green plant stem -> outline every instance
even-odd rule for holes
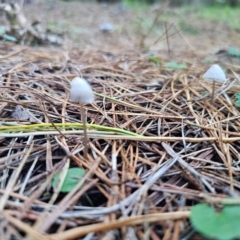
[[[26,125],[20,125],[13,123],[9,126],[9,124],[0,121],[1,126],[0,127],[0,134],[4,133],[13,132],[18,132],[37,131],[43,131],[45,130],[50,131],[55,129],[52,125],[51,123],[32,124]],[[95,124],[86,124],[87,128],[90,129],[96,129],[99,131],[104,131],[108,132],[110,131],[118,133],[125,134],[131,136],[141,136],[141,135],[122,129],[111,127],[103,126]],[[62,131],[64,131],[68,129],[82,129],[84,124],[80,123],[55,123],[54,125],[58,127]]]

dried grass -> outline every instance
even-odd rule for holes
[[[0,144],[1,194],[0,207],[2,214],[0,225],[1,233],[6,239],[79,239],[86,235],[85,239],[125,239],[129,236],[134,239],[178,239],[191,233],[191,228],[188,220],[190,207],[200,201],[221,202],[228,196],[239,193],[239,151],[240,131],[239,111],[234,105],[234,94],[240,90],[239,79],[231,80],[224,86],[216,85],[215,100],[211,104],[212,84],[204,81],[200,77],[206,67],[201,63],[189,63],[187,70],[170,71],[149,61],[147,56],[140,52],[117,53],[96,51],[82,51],[75,49],[70,53],[60,49],[38,49],[4,44],[1,48],[0,113]],[[69,81],[76,76],[84,77],[90,82],[96,94],[96,101],[91,105],[87,105],[89,148],[87,159],[83,157],[83,128],[80,118],[79,105],[69,102]],[[68,168],[68,166],[78,166],[86,169],[87,173],[73,190],[67,194],[63,194],[51,188],[52,177],[58,172]],[[226,64],[227,69],[235,70],[235,75],[229,72],[229,76],[236,78],[238,69]]]

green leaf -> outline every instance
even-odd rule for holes
[[[81,168],[69,168],[66,176],[60,191],[63,192],[69,192],[77,185],[80,180],[80,178],[84,176],[85,174],[85,170]],[[60,173],[57,173],[54,177],[52,183],[52,187],[56,189],[59,181]]]
[[[0,27],[0,36],[3,36],[1,35],[5,34],[5,27],[1,26]]]
[[[190,220],[194,228],[202,234],[209,238],[212,238],[220,240],[230,240],[235,238],[240,237],[240,206],[232,205],[224,206],[220,212],[215,211],[213,207],[212,207],[207,204],[198,204],[191,208]]]
[[[179,64],[176,62],[168,62],[166,65],[166,67],[176,69],[187,69],[187,65],[185,63]]]
[[[236,93],[235,96],[236,99],[240,99],[240,93]]]
[[[235,100],[235,105],[236,107],[240,107],[240,100],[239,98],[236,102]]]
[[[202,96],[206,96],[208,93],[208,91],[204,90],[205,91],[201,91],[200,93]]]
[[[234,57],[240,57],[240,50],[233,47],[232,47],[228,49],[228,54]]]
[[[205,59],[204,57],[204,62],[207,63],[214,63],[214,58],[210,57],[206,57]]]
[[[235,96],[234,95],[236,102],[235,100],[235,105],[236,107],[240,107],[240,93],[236,93]]]
[[[5,40],[15,42],[18,40],[13,36],[11,36],[7,34],[3,34],[2,36]]]
[[[162,65],[162,60],[159,58],[155,56],[150,56],[149,59],[149,61],[153,62],[159,65]]]
[[[180,21],[179,24],[180,29],[185,32],[189,34],[195,35],[199,33],[197,29],[193,26],[192,26],[185,21]]]

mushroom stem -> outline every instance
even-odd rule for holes
[[[215,81],[213,81],[212,87],[212,91],[211,104],[213,104],[214,100],[215,84]]]
[[[87,159],[88,153],[88,140],[87,133],[86,118],[85,113],[84,106],[81,102],[80,105],[81,117],[83,125],[84,137],[84,158]]]

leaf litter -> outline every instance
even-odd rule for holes
[[[1,58],[0,101],[0,165],[1,173],[0,206],[2,213],[1,226],[5,239],[64,239],[99,238],[124,239],[130,236],[135,239],[142,239],[147,236],[152,239],[175,239],[187,237],[193,233],[192,228],[188,220],[191,207],[200,201],[219,203],[228,197],[239,193],[239,145],[240,137],[239,108],[234,105],[236,95],[240,90],[237,66],[227,62],[221,64],[227,71],[228,81],[223,85],[216,81],[214,89],[211,83],[203,80],[202,76],[209,66],[204,60],[199,61],[194,54],[176,55],[174,59],[176,63],[184,62],[184,68],[169,69],[163,66],[174,60],[168,54],[156,51],[152,55],[161,60],[162,65],[150,60],[145,51],[135,51],[123,50],[102,51],[94,49],[83,50],[76,48],[70,50],[55,48],[33,48],[10,44],[0,45]],[[69,100],[71,80],[76,77],[84,78],[90,83],[95,95],[95,101],[84,106],[86,115],[89,139],[87,157],[84,157],[84,134],[79,105]],[[69,169],[78,167],[85,170],[85,176],[74,176],[74,185],[72,190],[66,193],[61,193],[61,187],[51,188],[54,177],[64,175]]]

